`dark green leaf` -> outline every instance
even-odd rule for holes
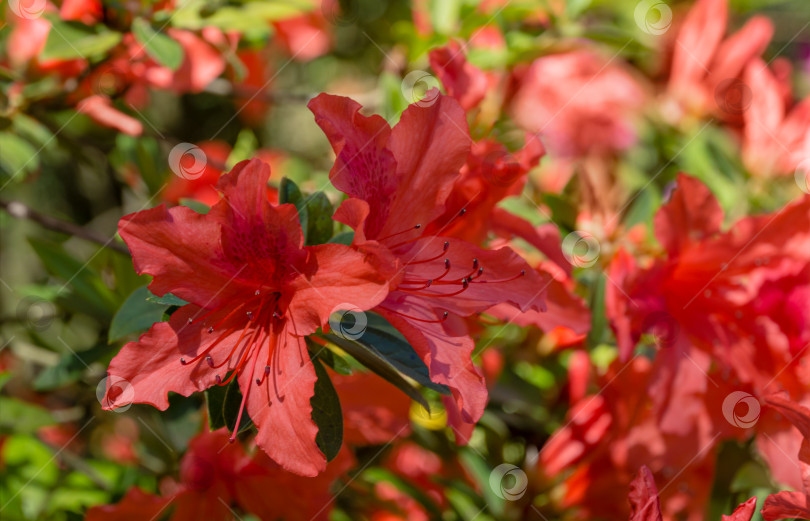
[[[323,192],[316,192],[308,197],[304,204],[307,210],[307,217],[308,221],[306,239],[308,245],[321,244],[326,243],[332,237],[333,229],[333,222],[332,218],[333,210],[331,203],[327,197]]]
[[[176,41],[167,35],[157,31],[151,26],[149,22],[142,18],[136,18],[132,23],[132,32],[136,39],[143,47],[146,53],[156,61],[172,70],[177,70],[182,65],[184,57],[184,51],[182,46]]]
[[[318,427],[318,433],[316,437],[316,443],[326,457],[328,461],[332,461],[337,455],[342,445],[343,439],[343,418],[339,398],[327,373],[317,358],[311,358],[318,379],[315,384],[314,393],[310,401],[312,408],[312,418]]]
[[[102,54],[118,44],[122,38],[121,33],[109,30],[100,25],[93,27],[77,22],[70,22],[51,17],[51,28],[44,48],[38,57],[41,61],[54,59],[65,60],[80,58],[85,59]]]
[[[302,231],[307,241],[307,232],[309,228],[308,223],[308,210],[301,192],[295,182],[285,176],[280,183],[279,192],[279,204],[292,204],[297,208]]]
[[[241,404],[242,398],[236,376],[232,381],[226,385],[216,385],[205,391],[207,402],[209,422],[212,431],[226,426],[230,431],[239,433],[244,431],[252,425],[252,421],[249,417],[247,411],[243,412],[240,424],[238,429],[234,429]]]
[[[148,329],[156,322],[160,321],[169,305],[156,303],[147,299],[151,294],[145,286],[137,289],[126,299],[113,318],[108,335],[108,341],[112,342],[128,335]]]
[[[406,339],[381,315],[371,312],[365,312],[367,320],[367,327],[364,333],[356,341],[374,351],[386,360],[400,372],[414,380],[421,385],[445,395],[450,395],[450,391],[447,386],[435,383],[430,380],[428,368]]]
[[[425,409],[430,410],[430,405],[423,395],[407,381],[403,377],[394,367],[376,352],[357,342],[334,335],[326,334],[325,338],[345,351],[369,369],[402,391],[413,400],[421,404]]]
[[[182,205],[190,208],[199,214],[207,214],[210,210],[209,206],[199,201],[192,199],[185,198],[181,198],[179,202]]]

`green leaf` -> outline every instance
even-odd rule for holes
[[[179,201],[180,204],[189,208],[190,208],[199,214],[206,214],[210,211],[210,207],[204,203],[193,199],[181,198]]]
[[[108,335],[108,342],[113,342],[130,334],[145,330],[162,319],[164,313],[169,306],[164,304],[158,304],[147,299],[152,293],[144,286],[135,290],[123,303],[113,318]]]
[[[182,299],[170,293],[167,293],[161,297],[155,295],[150,292],[146,299],[151,302],[168,306],[183,306],[189,303]]]
[[[333,209],[332,205],[327,196],[322,192],[316,192],[309,196],[304,203],[306,209],[308,222],[307,227],[306,239],[308,245],[323,244],[327,242],[332,236],[334,223],[332,219]]]
[[[132,23],[132,32],[136,39],[143,47],[146,53],[156,61],[172,70],[178,70],[182,64],[184,59],[184,51],[182,46],[176,41],[167,35],[157,31],[152,27],[148,21],[142,18],[136,18]]]
[[[329,243],[351,245],[354,239],[354,231],[346,231],[337,234],[329,240]]]
[[[36,170],[39,166],[39,159],[37,151],[29,142],[13,134],[6,132],[0,132],[0,150],[2,150],[2,154],[0,154],[0,167],[9,177],[13,177],[22,171],[29,172]]]
[[[55,59],[66,60],[79,58],[86,59],[102,54],[118,44],[122,38],[121,33],[108,30],[102,24],[91,27],[78,22],[63,21],[57,18],[50,17],[51,27],[45,46],[38,58],[43,61]]]
[[[252,421],[249,417],[247,411],[243,412],[238,429],[236,429],[236,422],[241,405],[242,397],[236,377],[226,385],[216,385],[210,388],[205,391],[207,402],[210,429],[215,430],[226,426],[231,432],[241,433],[253,425]]]
[[[56,365],[48,367],[38,374],[33,383],[34,389],[38,391],[47,391],[57,389],[79,380],[87,369],[87,366],[101,359],[110,352],[111,347],[101,343],[89,349],[73,353],[69,352],[62,355]]]
[[[29,434],[34,434],[38,428],[56,423],[51,414],[47,409],[21,401],[15,398],[0,396],[0,433]]]
[[[111,318],[111,310],[117,308],[116,298],[112,292],[102,281],[102,277],[92,270],[84,263],[72,257],[59,245],[34,238],[28,238],[29,242],[49,273],[66,281],[66,285],[70,285],[75,291],[75,295],[80,301],[73,304],[81,308],[81,310],[97,317],[107,319]]]
[[[317,377],[313,395],[310,401],[312,408],[312,418],[318,427],[318,433],[316,437],[316,443],[329,461],[333,460],[339,452],[343,441],[343,418],[339,398],[327,373],[318,359],[311,356],[312,361]]]
[[[279,204],[292,204],[297,208],[301,227],[305,237],[305,242],[307,239],[307,232],[309,228],[308,221],[308,209],[303,196],[298,186],[291,179],[284,177],[281,181],[279,189]]]
[[[368,323],[365,332],[355,341],[375,352],[387,361],[400,372],[425,387],[446,395],[451,395],[450,389],[446,386],[431,381],[428,368],[407,340],[381,315],[371,312],[364,312]]]
[[[325,338],[345,351],[369,369],[402,391],[413,400],[422,405],[426,410],[430,411],[430,405],[423,395],[400,374],[392,365],[376,352],[354,341],[350,340],[334,335],[326,334]]]

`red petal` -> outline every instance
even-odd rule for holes
[[[105,409],[112,409],[132,403],[148,403],[164,411],[169,405],[167,394],[171,391],[187,396],[216,384],[217,373],[223,380],[226,374],[236,364],[236,356],[225,366],[219,369],[211,369],[203,358],[193,363],[181,364],[180,357],[190,361],[230,329],[234,329],[208,353],[217,365],[225,360],[238,338],[246,318],[241,313],[224,321],[213,333],[208,333],[208,327],[225,319],[230,309],[220,311],[189,325],[188,318],[202,318],[207,311],[193,305],[186,305],[174,313],[168,322],[158,322],[136,342],[128,342],[112,360],[108,369],[108,391],[103,405]]]
[[[291,333],[289,321],[284,330],[279,334],[270,365],[271,369],[265,378],[265,365],[255,364],[253,371],[244,371],[239,377],[239,383],[243,394],[247,394],[246,410],[258,428],[256,442],[271,458],[285,469],[301,476],[315,476],[326,468],[326,459],[315,442],[318,429],[311,417],[312,408],[310,400],[314,393],[314,387],[317,377],[307,351],[304,339]],[[256,386],[255,379],[265,379],[261,386]]]
[[[468,62],[458,43],[450,42],[447,46],[431,50],[429,56],[431,67],[436,73],[449,95],[458,100],[464,110],[470,110],[480,103],[486,95],[488,84],[486,76],[482,71]]]
[[[469,134],[465,113],[455,99],[440,94],[435,90],[430,90],[423,99],[434,100],[429,106],[411,105],[403,113],[398,124],[392,130],[389,147],[397,162],[397,193],[390,211],[387,233],[396,233],[407,227],[419,224],[426,225],[442,213],[444,203],[451,191],[455,180],[469,153],[472,141]]]
[[[680,173],[677,180],[677,188],[673,193],[671,199],[657,213],[655,217],[655,235],[671,256],[675,256],[690,245],[719,232],[723,219],[723,212],[716,198],[706,186],[695,178]]]
[[[334,165],[330,172],[330,179],[336,188],[353,197],[367,201],[371,209],[365,233],[374,239],[382,229],[390,213],[390,206],[398,187],[396,162],[391,151],[387,148],[391,130],[386,121],[378,115],[367,117],[360,114],[361,106],[351,99],[327,94],[321,94],[309,102],[308,106],[315,116],[316,122],[324,132],[329,140],[337,157]]]
[[[102,126],[110,127],[128,135],[137,136],[141,134],[143,130],[141,123],[135,119],[114,108],[110,100],[104,96],[94,95],[84,99],[78,103],[76,108],[78,112],[83,113],[87,115]]]
[[[810,497],[802,493],[798,492],[783,491],[778,493],[769,495],[765,500],[761,513],[764,521],[771,521],[792,518],[804,519],[806,520],[810,519]]]
[[[288,307],[294,321],[295,333],[299,335],[310,334],[328,322],[330,316],[337,308],[364,311],[372,308],[384,300],[388,293],[388,283],[362,253],[349,246],[337,244],[324,244],[307,247],[309,257],[299,276],[288,286],[295,293]],[[350,308],[340,306],[349,304]]]
[[[217,307],[234,299],[247,290],[233,280],[239,269],[225,259],[220,242],[220,224],[207,216],[199,214],[189,208],[180,206],[169,209],[162,205],[155,208],[124,216],[119,223],[119,232],[132,253],[135,270],[140,274],[151,274],[154,278],[149,287],[152,292],[160,296],[170,292],[183,299],[204,307]]]
[[[738,506],[732,514],[728,516],[724,515],[721,517],[721,521],[750,521],[755,513],[757,498],[753,497]]]
[[[657,489],[651,471],[644,465],[642,465],[637,476],[631,483],[630,491],[628,497],[631,509],[630,521],[662,521],[663,517],[661,512]]]
[[[673,91],[687,90],[705,76],[714,55],[725,33],[728,15],[728,9],[727,0],[698,0],[692,7],[677,36],[674,51],[670,85]]]
[[[411,401],[407,396],[392,385],[375,374],[357,372],[347,376],[330,373],[334,385],[339,396],[344,417],[344,443],[356,445],[385,444],[400,436],[407,436],[410,432],[410,423],[409,414]]]

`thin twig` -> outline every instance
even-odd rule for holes
[[[41,213],[18,201],[10,201],[0,200],[0,208],[4,209],[10,216],[20,219],[27,219],[35,222],[48,229],[69,235],[78,237],[101,245],[128,256],[129,252],[125,245],[119,243],[103,235],[70,222],[61,220]]]

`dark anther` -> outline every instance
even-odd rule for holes
[[[214,366],[214,362],[211,356],[206,356],[205,360],[209,366],[209,367],[213,368]]]
[[[180,360],[180,362],[182,365],[186,365],[186,363],[185,359],[181,357]]]
[[[210,326],[207,331],[209,332],[207,333],[213,333],[214,329],[213,326]]]

